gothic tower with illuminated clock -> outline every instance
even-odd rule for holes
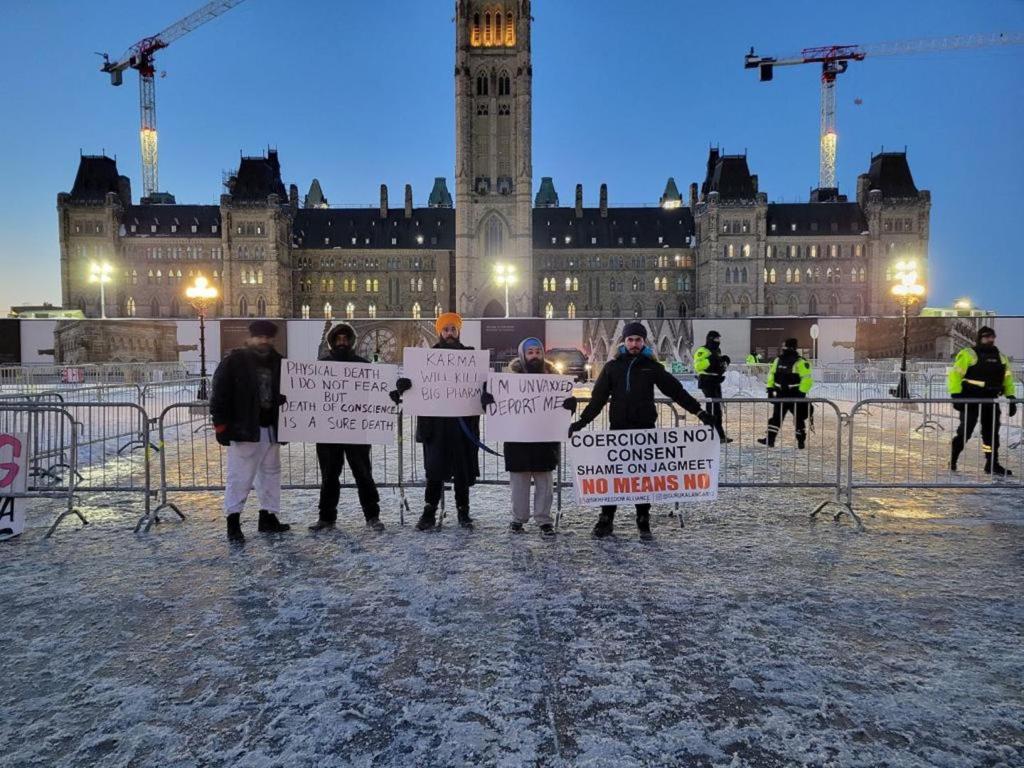
[[[504,316],[505,287],[494,278],[497,265],[514,269],[515,281],[509,288],[509,315],[534,316],[531,246],[532,230],[532,151],[531,96],[532,68],[530,48],[531,17],[529,0],[457,0],[455,17],[456,27],[455,101],[456,115],[455,222],[455,309],[467,316]]]

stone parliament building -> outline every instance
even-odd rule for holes
[[[195,315],[183,292],[200,273],[217,285],[220,295],[211,317],[428,318],[451,308],[469,317],[505,316],[504,290],[493,278],[496,263],[514,266],[519,280],[509,293],[509,315],[554,318],[641,318],[876,315],[899,313],[889,293],[892,262],[909,256],[927,263],[931,194],[916,187],[904,152],[879,152],[857,181],[855,202],[835,189],[814,189],[807,203],[769,203],[745,157],[709,149],[704,177],[683,195],[670,177],[655,207],[609,206],[607,185],[600,186],[598,207],[584,207],[582,186],[576,185],[573,205],[562,205],[552,179],[545,176],[533,194],[531,18],[530,0],[460,0],[456,3],[455,140],[454,201],[445,177],[436,178],[425,207],[416,207],[407,184],[401,204],[393,204],[382,184],[378,207],[331,208],[316,178],[301,201],[296,184],[284,185],[278,151],[241,159],[217,205],[179,205],[166,192],[133,203],[129,180],[107,156],[82,156],[72,190],[57,196],[63,305],[99,318],[99,289],[88,281],[90,262],[107,261],[115,269],[106,293],[106,317],[189,317]]]

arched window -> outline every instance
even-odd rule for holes
[[[777,282],[777,275],[776,270],[773,266],[769,271],[769,283],[774,284]]]
[[[554,308],[552,303],[548,302],[545,307],[545,311],[544,316],[547,320],[553,318],[554,312]]]
[[[745,317],[749,315],[750,310],[748,297],[744,294],[745,295],[741,295],[739,302],[739,312],[741,317]]]
[[[492,216],[486,224],[485,235],[485,256],[492,259],[501,256],[503,248],[503,226],[500,220],[497,216]]]
[[[443,311],[442,307],[440,303],[436,303],[434,309],[434,314],[435,318],[440,316],[441,315]]]
[[[656,306],[655,314],[657,318],[663,318],[665,315],[665,308],[663,303],[659,301]]]
[[[572,291],[578,291],[579,289],[579,285],[578,278],[573,276],[572,281]]]
[[[333,277],[328,279],[328,291],[332,293],[334,292],[335,288],[335,281]]]
[[[346,306],[346,319],[353,319],[355,315],[355,307],[354,303],[350,301]]]
[[[744,284],[748,283],[748,276],[747,267],[742,267],[741,270],[741,277],[740,282]]]
[[[617,302],[612,304],[611,311],[611,318],[619,318],[621,313],[620,308]]]
[[[473,17],[473,22],[471,28],[471,35],[470,42],[472,46],[477,47],[481,45],[481,19],[479,13],[475,13]]]
[[[570,291],[571,287],[571,279],[568,277],[566,277],[564,282],[565,290],[566,292]]]
[[[421,319],[421,306],[419,302],[415,302],[412,307],[412,315],[413,319]]]
[[[770,316],[774,314],[775,310],[775,304],[773,296],[766,296],[765,301],[765,314]]]
[[[799,312],[799,305],[796,296],[791,294],[788,300],[788,314],[793,315],[797,315]]]
[[[679,317],[688,317],[688,308],[685,302],[681,302],[678,307],[678,313]]]
[[[812,294],[809,300],[808,305],[808,314],[812,315],[816,315],[818,311],[818,302],[816,296]]]
[[[323,306],[323,314],[325,318],[330,319],[333,317],[333,308],[330,302],[326,302]]]
[[[742,246],[742,256],[745,258],[749,258],[751,254],[751,247],[749,243],[747,243]]]
[[[377,318],[377,309],[375,303],[370,303],[368,309],[368,316],[371,318]]]
[[[501,44],[504,38],[504,32],[503,15],[500,11],[495,14],[495,31],[494,40],[495,44]]]
[[[417,292],[422,292],[423,290],[423,279],[421,278],[417,278],[417,289],[416,287]]]
[[[492,19],[491,14],[489,11],[484,14],[484,30],[483,39],[485,47],[493,45],[492,24]]]
[[[547,277],[545,277],[542,281],[542,288],[543,292],[548,292],[549,290],[549,282]]]
[[[794,272],[794,277],[793,282],[799,284],[801,281],[801,271],[798,267]]]
[[[262,317],[267,317],[267,304],[265,299],[263,296],[259,296],[257,300],[257,316]]]
[[[643,306],[638,302],[634,304],[633,315],[633,319],[638,319],[642,316],[643,312]]]
[[[180,306],[179,301],[177,297],[173,297],[170,303],[170,316],[175,318],[179,317],[180,311]]]
[[[476,86],[476,92],[478,96],[488,96],[488,79],[486,73],[481,72],[477,77]]]
[[[828,310],[828,315],[834,316],[839,314],[838,308],[839,302],[838,297],[834,292],[830,297],[829,301]]]
[[[859,271],[859,281],[862,283],[866,282],[866,269],[862,266]]]
[[[730,269],[726,269],[725,274],[725,282],[727,283],[731,283],[732,281],[732,272]]]
[[[576,306],[574,302],[569,302],[567,309],[567,317],[570,319],[575,319],[576,315]]]
[[[435,294],[438,290],[438,280],[435,276],[432,280],[432,289]]]
[[[514,46],[515,44],[515,35],[514,16],[510,13],[506,15],[505,34],[505,39],[504,44],[509,47]]]
[[[862,294],[858,294],[854,296],[854,300],[853,304],[854,308],[854,313],[857,317],[864,315],[864,300]]]
[[[631,286],[633,291],[635,291],[639,290],[639,281],[637,277],[633,277],[632,280]]]
[[[310,313],[310,305],[304,303],[301,307],[301,315],[303,319],[309,319]]]
[[[787,284],[792,282],[792,270],[791,268],[787,268],[785,276],[785,281]]]
[[[728,244],[727,248],[727,252],[726,254],[728,258],[733,258],[735,255],[735,244]]]

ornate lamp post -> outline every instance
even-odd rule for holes
[[[896,397],[903,399],[909,399],[909,391],[906,375],[908,347],[908,312],[911,306],[921,300],[926,291],[925,285],[919,282],[919,276],[916,262],[911,260],[897,262],[894,266],[895,276],[895,282],[891,289],[891,293],[899,303],[902,309],[902,353],[899,384],[894,393]]]
[[[500,286],[504,286],[505,300],[505,317],[509,318],[509,289],[510,285],[515,285],[517,281],[516,271],[514,266],[501,263],[494,264],[494,274],[496,283]]]
[[[101,319],[106,319],[105,308],[105,284],[111,282],[112,279],[111,274],[113,270],[110,264],[104,261],[99,263],[95,262],[90,262],[89,283],[98,283],[100,287],[100,297]]]
[[[205,316],[209,302],[215,299],[218,294],[217,289],[210,285],[206,277],[200,275],[195,278],[193,285],[186,288],[186,297],[197,311],[200,323],[200,335],[201,379],[197,399],[202,400],[208,400],[207,381],[205,335]]]

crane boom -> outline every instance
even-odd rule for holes
[[[837,143],[835,108],[835,89],[837,76],[845,72],[851,62],[873,58],[1024,44],[1024,32],[959,35],[885,42],[866,45],[836,45],[806,48],[797,53],[779,57],[758,56],[752,47],[745,57],[744,68],[759,70],[760,82],[772,81],[775,67],[815,63],[821,65],[821,94],[819,164],[819,188],[833,188],[837,187],[835,174]]]
[[[107,54],[103,54],[104,63],[100,70],[110,74],[112,86],[120,86],[123,82],[123,72],[130,68],[135,69],[139,72],[140,128],[140,142],[143,176],[143,195],[149,197],[158,191],[158,162],[155,87],[155,69],[154,54],[187,34],[239,4],[245,0],[213,0],[155,35],[141,39],[130,47],[118,60],[112,62]]]

